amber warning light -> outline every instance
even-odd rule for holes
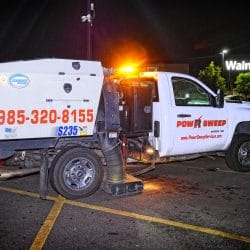
[[[128,63],[130,64],[125,64],[115,69],[112,69],[112,74],[117,77],[123,77],[128,78],[133,77],[137,77],[152,78],[157,79],[158,73],[157,71],[144,71],[144,70],[139,63]]]
[[[135,63],[128,63],[130,64],[126,64],[121,66],[117,69],[117,73],[123,75],[131,75],[138,74],[139,72],[139,65]]]

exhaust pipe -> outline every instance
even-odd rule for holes
[[[13,178],[20,177],[28,175],[33,174],[40,172],[40,167],[35,167],[37,168],[32,168],[16,169],[0,169],[0,181],[5,180],[11,179]]]

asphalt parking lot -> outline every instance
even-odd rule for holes
[[[76,200],[67,200],[57,194],[49,187],[47,200],[40,200],[39,195],[39,175],[35,174],[23,177],[0,182],[0,204],[1,208],[0,219],[0,239],[1,249],[148,249],[250,249],[250,173],[242,173],[230,171],[226,166],[222,157],[209,157],[188,161],[157,165],[155,170],[140,176],[144,183],[144,192],[138,195],[123,197],[114,197],[107,194],[100,189],[93,195],[84,199]]]

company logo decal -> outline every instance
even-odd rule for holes
[[[15,74],[11,76],[10,75],[9,82],[9,83],[12,87],[20,89],[21,88],[27,87],[30,81],[29,79],[26,75],[18,73],[19,74]]]
[[[6,127],[4,130],[4,135],[6,139],[13,139],[17,137],[17,129],[15,128]]]
[[[218,127],[218,126],[222,127],[226,125],[227,121],[222,119],[221,119],[201,120],[202,116],[201,116],[194,120],[177,120],[176,127],[179,128],[189,128],[194,127],[192,128],[210,127]]]
[[[176,125],[177,128],[184,128],[183,131],[191,131],[189,130],[185,130],[185,128],[193,128],[193,134],[183,135],[180,138],[181,141],[204,140],[216,139],[223,138],[224,136],[224,131],[225,131],[223,127],[227,124],[227,120],[223,119],[202,119],[202,115],[196,119],[192,120],[177,120]],[[207,129],[203,129],[201,128],[209,128]],[[201,129],[196,129],[199,128]]]

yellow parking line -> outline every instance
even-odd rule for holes
[[[145,221],[163,224],[176,227],[183,229],[192,230],[198,232],[205,233],[218,236],[220,237],[227,238],[244,242],[250,243],[250,236],[243,236],[235,234],[203,227],[193,225],[161,218],[138,214],[136,213],[99,206],[65,199],[61,197],[56,198],[51,196],[47,196],[47,199],[56,201],[50,212],[44,224],[40,230],[33,244],[32,245],[31,249],[42,249],[40,248],[34,248],[39,246],[42,247],[46,240],[50,232],[63,205],[63,204],[67,204],[75,206],[94,210],[112,214],[118,215]],[[21,194],[22,195],[26,195],[34,197],[39,198],[39,194],[19,190],[10,188],[2,187],[0,185],[0,190]],[[40,242],[37,246],[35,242]]]
[[[76,206],[104,212],[118,215],[132,218],[147,221],[149,222],[153,222],[167,225],[195,231],[214,235],[222,237],[241,241],[250,243],[250,237],[238,235],[208,228],[193,225],[174,221],[171,220],[154,217],[148,216],[126,211],[113,209],[105,207],[88,204],[69,200],[65,200],[65,204],[68,204]]]
[[[33,250],[42,249],[47,238],[59,214],[64,203],[65,198],[58,196],[58,197],[55,202],[46,219],[39,231],[33,243],[30,248],[30,250]]]
[[[28,196],[36,198],[40,198],[40,195],[37,193],[30,192],[17,189],[6,187],[0,186],[0,190],[14,193]],[[53,200],[53,201],[57,200],[57,198],[52,196],[46,196],[46,199],[49,200]]]

